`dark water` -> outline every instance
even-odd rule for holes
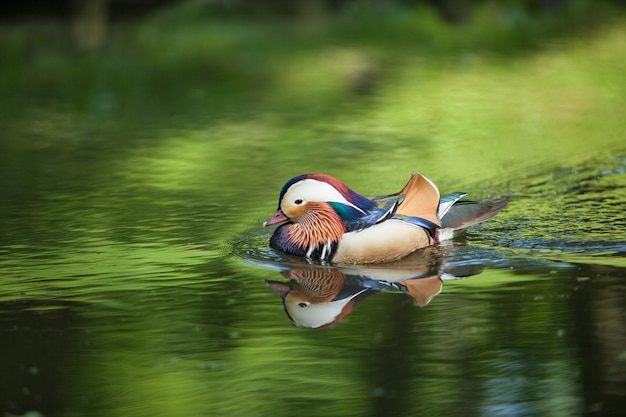
[[[190,120],[165,97],[161,101],[169,117],[120,118],[71,108],[64,102],[30,100],[21,96],[5,97],[0,159],[0,230],[0,410],[4,415],[49,416],[289,416],[298,415],[351,416],[617,416],[626,414],[626,144],[623,121],[624,93],[620,38],[610,31],[606,40],[550,51],[506,67],[502,64],[446,69],[409,65],[372,97],[343,102],[326,113],[303,113],[302,101],[292,109],[267,106],[240,115],[230,107]],[[425,173],[445,192],[466,191],[476,200],[506,196],[511,200],[504,213],[447,244],[419,252],[397,265],[350,269],[305,263],[274,252],[266,246],[271,231],[260,226],[273,212],[282,182],[298,173],[323,171],[339,177],[365,195],[397,192],[415,169]],[[343,303],[313,318],[288,316],[277,290],[307,296],[306,285],[323,280]],[[159,102],[158,94],[143,101]]]

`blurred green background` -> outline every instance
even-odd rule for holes
[[[563,0],[441,1],[94,1],[5,1],[0,8],[0,411],[5,415],[52,416],[165,416],[196,415],[235,416],[326,415],[359,416],[519,416],[624,415],[626,384],[626,226],[624,215],[626,176],[626,13],[620,1]],[[381,294],[364,301],[342,324],[318,331],[293,327],[264,281],[283,279],[275,269],[258,266],[282,262],[266,245],[270,232],[259,227],[275,210],[279,189],[288,178],[307,172],[328,172],[367,196],[399,191],[414,170],[423,172],[445,192],[466,191],[476,200],[507,195],[510,206],[495,219],[471,230],[444,262],[483,269],[482,274],[444,284],[444,290],[424,310],[400,294]]]

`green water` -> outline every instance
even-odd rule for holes
[[[624,121],[626,102],[626,24],[616,20],[576,35],[548,39],[543,46],[508,54],[464,44],[463,32],[445,34],[442,47],[406,41],[388,44],[352,39],[349,28],[294,29],[193,22],[187,30],[168,32],[173,22],[156,19],[135,28],[117,28],[115,42],[106,50],[85,55],[34,45],[26,30],[4,31],[3,57],[14,60],[2,69],[0,172],[0,410],[7,415],[92,416],[291,416],[295,414],[334,416],[521,416],[624,415],[626,411],[626,131]],[[364,195],[397,192],[415,170],[433,179],[443,193],[466,190],[474,200],[506,196],[511,200],[504,212],[436,253],[436,268],[472,272],[464,279],[444,280],[442,291],[421,309],[402,291],[373,292],[333,327],[314,330],[294,326],[266,280],[287,282],[285,270],[317,268],[296,264],[266,246],[271,232],[260,226],[274,212],[282,183],[301,172],[325,172],[339,178]],[[419,265],[421,253],[408,266]]]

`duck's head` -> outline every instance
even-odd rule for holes
[[[262,225],[268,226],[289,221],[296,223],[307,223],[313,214],[330,210],[334,211],[343,221],[364,215],[373,205],[370,200],[353,191],[343,183],[335,178],[325,174],[304,174],[293,178],[286,182],[280,191],[278,208],[275,214]]]
[[[353,191],[340,181],[330,176],[323,174],[305,174],[290,179],[282,188],[279,197],[279,205],[276,213],[263,225],[266,226],[283,223],[274,233],[270,241],[270,246],[288,253],[323,260],[331,260],[346,229],[346,222],[362,216],[373,206],[373,202]]]

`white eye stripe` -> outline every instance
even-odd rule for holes
[[[366,213],[364,211],[347,200],[339,191],[329,184],[324,182],[312,179],[305,179],[294,184],[288,189],[283,198],[283,202],[293,202],[293,204],[299,205],[298,200],[310,202],[335,202],[347,205],[363,213]]]

